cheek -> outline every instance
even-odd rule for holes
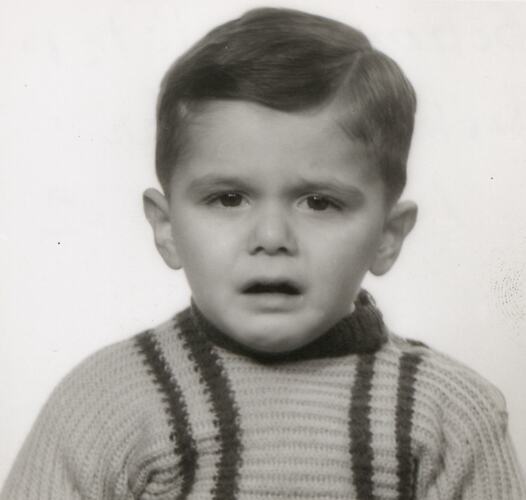
[[[378,224],[373,226],[353,224],[347,226],[341,225],[337,229],[323,235],[312,235],[309,245],[313,259],[317,261],[317,265],[323,268],[330,269],[335,273],[362,269],[367,268],[373,261],[381,239],[381,231]]]
[[[369,267],[369,257],[367,253],[357,252],[355,248],[345,252],[334,253],[326,260],[324,265],[318,267],[318,278],[326,282],[326,286],[336,291],[336,293],[342,293],[349,292],[358,285]]]
[[[189,272],[198,275],[210,274],[221,275],[230,264],[234,251],[234,244],[227,231],[222,231],[213,225],[207,224],[197,218],[197,222],[191,225],[186,224],[182,225],[174,224],[173,236],[176,243],[176,247],[184,268]]]
[[[361,286],[363,280],[370,267],[371,261],[370,253],[365,247],[359,248],[350,246],[349,250],[338,252],[330,256],[323,267],[318,268],[316,281],[323,284],[319,291],[323,301],[328,305],[328,309],[333,308],[346,310],[355,297]]]

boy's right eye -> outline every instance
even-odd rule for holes
[[[243,203],[244,199],[242,195],[238,193],[234,192],[226,192],[213,197],[209,200],[209,204],[213,205],[214,204],[219,204],[224,207],[228,208],[237,207]]]

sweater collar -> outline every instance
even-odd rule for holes
[[[197,334],[213,344],[234,353],[250,357],[265,362],[290,361],[344,356],[351,354],[370,354],[378,350],[385,342],[387,338],[387,331],[380,312],[368,292],[361,290],[355,302],[353,312],[341,319],[325,333],[310,343],[295,350],[284,353],[264,353],[252,350],[227,336],[208,320],[193,302],[189,313],[191,321]]]

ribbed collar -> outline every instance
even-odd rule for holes
[[[208,320],[192,301],[192,308],[181,313],[181,321],[190,320],[196,334],[215,345],[237,354],[251,357],[263,362],[291,361],[342,356],[350,354],[366,354],[375,352],[384,344],[387,338],[387,332],[380,312],[376,307],[373,299],[365,290],[361,290],[355,302],[355,307],[353,312],[339,321],[324,334],[310,343],[295,350],[284,353],[265,353],[254,351],[226,335]]]

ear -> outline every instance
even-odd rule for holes
[[[165,196],[155,189],[149,188],[144,192],[143,197],[144,211],[147,219],[152,227],[156,246],[160,254],[168,266],[176,270],[182,267],[175,245],[172,233],[172,228],[170,220],[170,213],[169,204]]]
[[[371,272],[378,276],[385,274],[394,264],[401,250],[405,238],[413,228],[416,222],[418,210],[416,204],[410,201],[398,202],[398,203],[392,207],[386,219],[381,240],[374,260],[370,268]]]

